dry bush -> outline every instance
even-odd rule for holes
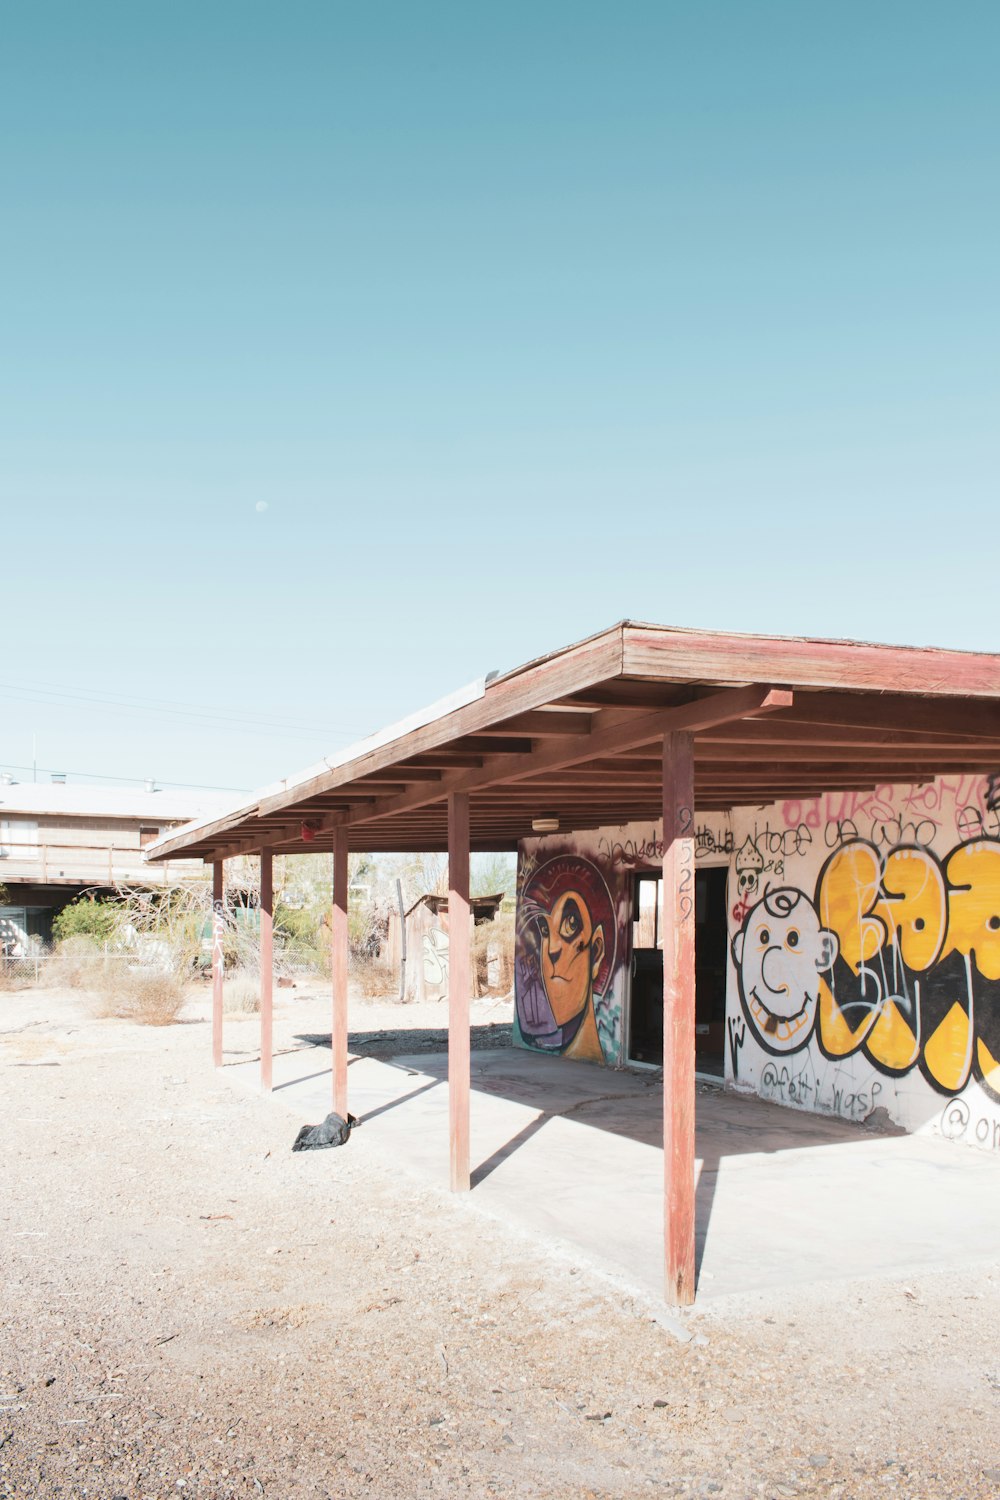
[[[129,968],[119,960],[111,959],[105,963],[98,982],[94,985],[95,1011],[101,1017],[131,1020],[138,1024],[156,1026],[172,1024],[176,1021],[185,1001],[181,980],[177,974],[153,968]]]
[[[363,955],[351,953],[349,967],[350,977],[354,980],[361,995],[366,998],[395,998],[398,991],[398,979],[384,961],[377,956]]]
[[[95,940],[86,936],[78,935],[67,938],[60,943],[53,954],[47,959],[41,972],[45,985],[53,987],[88,988],[100,980],[106,966],[104,954]]]
[[[258,976],[245,971],[238,971],[230,977],[226,976],[224,987],[224,1009],[227,1015],[238,1016],[253,1015],[260,1012],[260,982]]]
[[[476,925],[473,930],[472,946],[473,988],[477,996],[492,994],[503,996],[509,994],[514,984],[514,940],[515,924],[514,913],[500,910],[492,921]]]

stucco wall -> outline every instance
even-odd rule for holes
[[[926,1129],[1000,1152],[1000,816],[989,808],[989,783],[982,777],[945,777],[919,787],[898,786],[696,817],[698,860],[729,865],[727,908],[729,931],[725,1069],[729,1083],[786,1105],[861,1120],[878,1108],[909,1131]],[[634,826],[524,842],[519,858],[516,1034],[519,1043],[617,1065],[624,1061],[624,1013],[629,955],[629,872],[655,866],[662,852],[659,825]],[[599,1051],[580,1044],[581,1030],[556,1024],[540,972],[540,925],[566,912],[566,894],[576,891],[595,911],[570,938],[585,943],[602,927],[601,962],[588,950]]]

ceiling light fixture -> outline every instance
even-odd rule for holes
[[[533,818],[531,824],[532,830],[537,833],[550,833],[558,831],[560,826],[560,822],[559,817],[551,814]]]

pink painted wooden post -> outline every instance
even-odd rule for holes
[[[663,879],[664,1055],[663,1082],[665,1295],[671,1305],[690,1305],[695,1296],[695,881],[693,736],[689,733],[668,733],[663,739]]]
[[[260,883],[260,1014],[261,1036],[261,1086],[264,1091],[271,1092],[272,1086],[273,1036],[273,857],[270,848],[261,850]]]
[[[332,1109],[346,1120],[348,1112],[348,956],[349,941],[348,908],[348,831],[346,827],[337,827],[334,832],[332,930]]]
[[[450,1146],[450,1183],[452,1191],[468,1191],[470,1187],[470,1008],[471,946],[469,888],[469,798],[467,793],[450,793],[448,800],[449,909],[449,1023],[448,1056]]]
[[[213,864],[212,915],[212,981],[213,985],[212,1024],[213,1062],[215,1067],[221,1067],[223,1059],[223,997],[224,975],[224,862],[216,859]]]

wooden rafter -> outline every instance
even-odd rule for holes
[[[767,687],[752,687],[730,690],[669,708],[603,726],[599,715],[588,737],[569,736],[548,742],[540,749],[515,757],[503,755],[489,758],[479,770],[448,776],[433,792],[420,788],[412,789],[400,797],[380,800],[363,812],[342,815],[343,822],[370,822],[418,807],[426,802],[438,800],[442,792],[474,792],[484,787],[566,767],[587,759],[590,755],[629,750],[661,738],[665,732],[694,731],[735,718],[789,706],[793,698],[789,691]]]
[[[690,632],[627,623],[499,677],[454,709],[378,741],[204,824],[181,830],[157,844],[154,860],[195,853],[210,861],[263,848],[291,852],[330,848],[335,826],[346,827],[350,848],[442,848],[446,837],[444,806],[450,792],[469,792],[472,847],[510,845],[530,831],[531,816],[550,805],[569,828],[653,816],[660,772],[658,743],[664,732],[693,733],[694,781],[699,807],[712,808],[869,787],[889,781],[921,781],[937,773],[974,776],[1000,769],[1000,658],[981,654]],[[794,700],[762,713],[712,722],[682,718],[727,694],[760,694],[762,681],[794,691]]]

